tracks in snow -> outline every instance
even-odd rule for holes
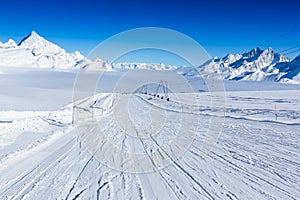
[[[34,162],[29,169],[23,166],[25,171],[0,187],[0,199],[43,199],[47,198],[72,199],[145,199],[149,198],[166,199],[238,199],[243,198],[300,199],[300,188],[297,184],[300,180],[299,162],[297,163],[300,153],[298,149],[299,145],[299,128],[293,126],[294,130],[287,130],[288,125],[276,124],[265,122],[263,128],[259,122],[239,119],[226,119],[226,125],[224,131],[212,152],[203,158],[201,154],[201,146],[206,133],[206,128],[209,123],[209,116],[201,118],[203,127],[198,130],[197,136],[191,146],[179,159],[175,159],[170,153],[164,150],[175,130],[172,120],[167,120],[161,132],[154,136],[147,132],[141,133],[142,128],[136,128],[137,124],[130,124],[130,130],[135,130],[135,137],[128,135],[117,125],[110,110],[112,105],[109,98],[116,103],[116,99],[109,95],[101,96],[93,104],[89,105],[89,101],[82,101],[78,107],[82,107],[81,112],[90,112],[93,107],[100,111],[98,116],[101,129],[122,151],[141,152],[145,154],[151,162],[154,169],[157,167],[154,152],[157,152],[161,159],[171,159],[173,163],[164,168],[151,173],[134,174],[123,172],[124,168],[120,171],[112,169],[98,161],[77,142],[75,136],[61,136],[55,143],[49,144],[49,152],[40,151],[30,159]],[[137,96],[133,97],[134,105],[142,106],[142,109],[148,109],[153,105]],[[172,110],[166,110],[170,119],[175,119],[179,113]],[[133,107],[133,113],[140,112],[139,109]],[[190,116],[191,122],[195,115],[192,111]],[[127,162],[133,162],[131,158],[126,158]],[[148,134],[149,138],[142,138]],[[99,149],[100,152],[106,149]],[[125,158],[121,162],[125,162]]]

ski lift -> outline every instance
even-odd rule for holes
[[[139,91],[142,95],[143,94],[147,95],[147,85],[143,85]]]
[[[160,97],[162,99],[164,99],[164,95],[166,100],[167,98],[167,101],[169,101],[168,92],[168,83],[167,81],[163,81],[161,80],[156,89],[155,95],[157,96],[154,96],[159,98]],[[161,95],[161,96],[158,94],[156,93],[158,93],[160,88],[162,88],[164,94]]]

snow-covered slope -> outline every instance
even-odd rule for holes
[[[211,106],[211,93],[198,93],[196,97],[201,105],[191,99],[189,94],[179,93],[173,95],[181,98],[180,102],[172,98],[169,102],[142,94],[135,94],[127,101],[128,94],[112,94],[102,93],[75,103],[74,110],[82,116],[89,116],[92,112],[94,117],[82,117],[83,121],[72,126],[72,104],[58,111],[22,112],[11,111],[1,112],[0,133],[0,199],[141,199],[265,199],[300,199],[300,173],[299,169],[300,143],[300,124],[286,124],[285,121],[298,123],[300,118],[299,105],[299,92],[294,95],[291,91],[255,92],[241,91],[227,93],[228,106],[226,113],[226,123],[222,124],[223,130],[216,144],[212,144],[210,153],[203,157],[203,144],[208,138],[207,130],[212,121],[211,117],[224,108]],[[184,141],[190,140],[189,133],[195,125],[199,125],[191,144],[177,159],[173,159],[169,165],[161,168],[157,163],[163,163],[174,156],[172,145],[179,140]],[[124,107],[129,109],[130,118],[125,118],[126,126],[122,126],[115,113]],[[150,170],[145,173],[129,173],[128,169],[141,169],[142,166]],[[280,110],[278,120],[276,122],[272,107],[275,102]],[[98,148],[90,151],[86,148],[87,138]],[[136,155],[141,155],[144,162],[137,162]],[[111,163],[107,164],[103,158],[113,158]],[[82,130],[86,137],[80,137],[76,134]],[[182,123],[183,113],[182,108],[184,108],[184,118],[190,123]],[[165,113],[152,118],[154,112]],[[117,113],[122,117],[126,116],[126,112]],[[153,130],[160,130],[155,134],[151,134]],[[116,171],[116,166],[122,167]]]
[[[279,63],[274,66],[278,71],[278,75],[276,77],[275,75],[275,80],[278,81],[290,83],[300,83],[300,56],[299,56],[290,62]],[[271,75],[270,77],[272,77]]]
[[[293,61],[283,55],[279,54],[275,52],[270,48],[263,50],[257,47],[253,49],[249,52],[241,54],[229,54],[221,59],[216,57],[210,60],[203,65],[198,68],[203,72],[222,72],[224,79],[231,80],[243,80],[266,81],[275,81],[291,83],[300,83],[299,80],[300,57],[295,58]]]
[[[26,67],[49,68],[67,69],[78,68],[84,66],[86,60],[77,50],[73,53],[67,53],[65,50],[41,37],[36,32],[32,31],[29,35],[22,40],[18,45],[11,39],[6,43],[0,45],[0,67]]]

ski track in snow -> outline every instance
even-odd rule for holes
[[[208,115],[193,105],[186,104],[184,110],[189,119],[194,119],[196,114],[200,114],[201,125],[191,146],[178,160],[172,160],[172,164],[154,172],[142,173],[129,173],[112,169],[98,161],[87,151],[69,122],[63,123],[44,116],[41,121],[47,125],[42,131],[53,131],[52,135],[29,148],[16,149],[13,153],[1,160],[0,173],[0,199],[159,199],[300,199],[300,135],[300,126],[288,124],[237,118],[225,118],[223,131],[219,139],[210,153],[203,157],[201,151],[201,145],[204,141],[212,112]],[[132,97],[134,107],[130,107],[137,116],[154,105],[159,109],[165,110],[167,118],[161,132],[157,135],[152,135],[147,139],[143,139],[140,134],[141,129],[135,126],[143,124],[143,120],[137,123],[132,122],[129,129],[135,131],[135,137],[126,134],[117,124],[110,109],[112,104],[107,102],[114,102],[119,101],[115,95],[97,95],[98,100],[89,105],[89,100],[80,102],[77,106],[82,112],[90,112],[93,107],[103,133],[108,134],[108,139],[112,141],[124,151],[143,152],[150,159],[153,168],[157,167],[152,153],[158,151],[160,157],[174,159],[163,148],[173,136],[176,126],[170,119],[177,119],[180,112],[178,102],[168,102],[157,99],[150,99],[142,95],[136,95]],[[128,158],[120,163],[133,162]],[[99,147],[98,151],[106,151]],[[189,124],[182,124],[188,128]],[[1,151],[7,147],[3,146]]]

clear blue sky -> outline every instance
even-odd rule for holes
[[[13,38],[17,42],[34,30],[47,39],[70,51],[78,50],[85,55],[100,42],[119,32],[138,27],[163,27],[173,29],[188,35],[200,43],[208,52],[212,56],[223,56],[230,52],[237,53],[247,51],[256,46],[263,48],[271,47],[277,51],[281,51],[295,46],[300,45],[300,4],[296,0],[274,1],[255,0],[249,1],[224,1],[208,0],[204,2],[195,0],[171,1],[156,0],[146,1],[139,0],[127,1],[110,0],[60,1],[56,0],[42,1],[28,1],[4,0],[0,2],[0,41],[5,41],[9,38]],[[300,51],[287,55],[294,58]]]

